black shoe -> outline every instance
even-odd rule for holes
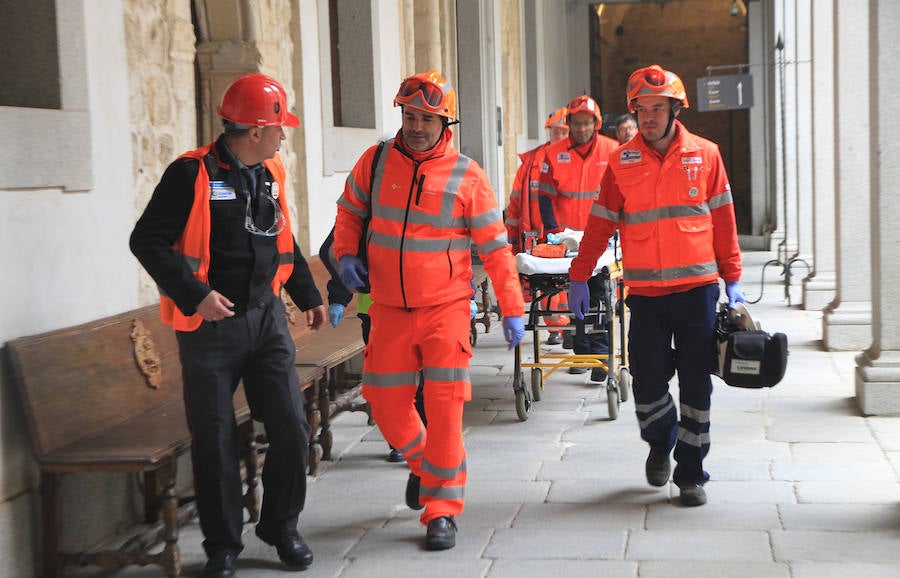
[[[426,543],[426,549],[434,551],[450,549],[455,546],[455,536],[457,531],[457,527],[453,518],[449,516],[445,516],[434,519],[427,524]]]
[[[275,547],[281,561],[286,565],[292,568],[305,568],[312,564],[313,560],[313,554],[308,546],[296,530],[290,531],[272,532],[261,524],[257,524],[255,531],[257,536],[265,543]]]
[[[700,506],[707,503],[707,497],[703,487],[697,484],[688,484],[686,485],[679,486],[680,492],[680,502],[683,506],[690,507]]]
[[[571,374],[583,374],[587,372],[589,370],[585,367],[575,366],[570,366],[568,369],[568,373]]]
[[[393,448],[391,448],[389,453],[386,459],[386,461],[393,463],[397,463],[405,461],[405,459],[401,452]]]
[[[215,554],[210,557],[202,571],[197,578],[233,578],[236,574],[236,555],[228,551]]]
[[[563,336],[562,347],[564,349],[573,349],[574,345],[574,337],[571,332],[565,331],[567,332],[563,332]]]
[[[547,339],[545,344],[552,345],[557,345],[562,343],[562,339],[557,332],[551,332]]]
[[[608,374],[606,369],[602,367],[594,367],[591,372],[590,380],[597,382],[602,382],[606,380]]]
[[[670,472],[670,462],[669,451],[663,450],[655,450],[651,448],[650,452],[646,461],[645,468],[646,479],[651,486],[662,487],[668,483]]]
[[[406,503],[408,507],[414,510],[420,510],[424,507],[420,502],[419,496],[420,494],[420,477],[410,472],[406,488],[405,497]]]

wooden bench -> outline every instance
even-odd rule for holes
[[[43,568],[44,578],[62,577],[65,565],[95,565],[111,570],[130,565],[160,564],[168,577],[178,577],[181,571],[177,528],[196,514],[192,501],[180,507],[175,488],[176,458],[189,450],[191,442],[183,402],[181,369],[174,330],[160,321],[158,306],[150,306],[77,326],[11,341],[5,346],[11,372],[22,402],[40,474]],[[69,553],[61,553],[62,505],[58,494],[63,473],[94,472],[137,472],[143,476],[145,522],[151,525],[115,550]],[[258,521],[257,469],[259,464],[253,422],[241,387],[234,399],[235,416],[239,425],[247,491],[243,500],[251,522]],[[297,369],[311,402],[306,413],[317,412],[318,382],[323,372],[314,367]],[[148,555],[147,550],[164,539],[164,550]]]

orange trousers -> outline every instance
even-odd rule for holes
[[[467,477],[464,446],[462,440],[463,403],[471,399],[470,364],[470,300],[466,298],[436,306],[411,309],[396,308],[374,302],[369,311],[373,325],[365,352],[362,393],[370,405],[373,417],[387,443],[403,453],[412,472],[421,478],[420,501],[425,507],[419,520],[424,524],[442,516],[457,516],[464,508],[464,491]],[[423,423],[415,407],[416,373],[421,370],[424,377],[423,393],[427,427]]]
[[[547,305],[549,310],[568,310],[568,293],[564,291],[554,295],[547,300]],[[565,326],[569,324],[570,318],[565,315],[556,314],[547,316],[544,318],[545,322],[548,327],[559,326]],[[551,330],[551,332],[562,333],[562,331],[555,331]]]

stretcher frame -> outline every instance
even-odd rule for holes
[[[627,333],[625,319],[625,288],[621,273],[621,263],[617,261],[603,267],[596,276],[604,289],[599,296],[599,304],[588,312],[583,322],[575,320],[571,311],[550,308],[550,299],[569,289],[568,273],[554,273],[520,274],[520,281],[531,297],[525,329],[532,333],[533,362],[524,362],[522,355],[522,342],[514,348],[514,373],[513,386],[517,416],[522,421],[526,421],[534,403],[542,400],[545,380],[559,369],[573,367],[595,368],[600,367],[607,371],[606,389],[609,419],[616,420],[620,403],[628,400],[631,378],[627,357]],[[609,345],[607,354],[542,353],[540,332],[553,330],[574,331],[577,337],[586,332],[607,332]],[[568,315],[571,323],[565,325],[546,325],[541,319],[555,315]],[[530,387],[526,386],[524,372],[530,368]]]

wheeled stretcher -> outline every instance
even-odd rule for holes
[[[551,308],[551,298],[569,289],[568,271],[572,258],[542,258],[523,253],[516,256],[517,266],[524,290],[531,297],[524,329],[532,334],[532,353],[530,360],[522,356],[523,341],[514,350],[515,362],[513,386],[517,416],[522,421],[526,421],[534,403],[542,399],[545,381],[557,370],[571,367],[602,368],[607,371],[608,377],[605,385],[610,419],[617,419],[620,402],[627,401],[631,380],[627,359],[627,333],[625,323],[624,286],[617,246],[613,246],[599,259],[590,283],[593,304],[584,321],[577,321],[570,311]],[[540,333],[552,330],[572,331],[577,336],[589,333],[604,332],[608,337],[608,353],[602,354],[547,353],[542,351]],[[570,319],[568,325],[547,325],[544,318],[566,314]],[[525,371],[529,373],[530,383],[526,385]]]

